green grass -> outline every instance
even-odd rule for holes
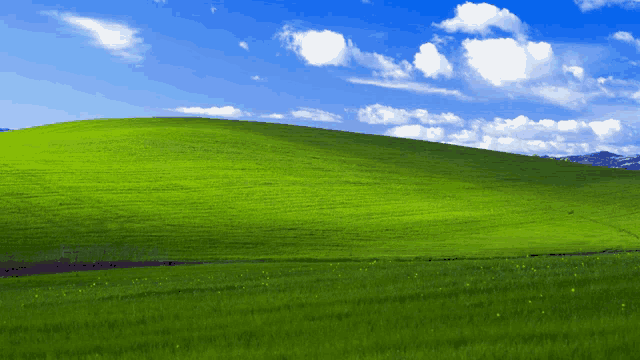
[[[196,118],[172,119],[111,119],[61,123],[0,134],[0,260],[38,261],[59,259],[61,244],[74,248],[79,261],[112,260],[178,260],[267,259],[265,263],[200,265],[169,268],[124,269],[0,279],[0,345],[6,358],[153,359],[169,357],[179,359],[308,359],[482,359],[633,358],[640,349],[635,339],[640,338],[638,311],[640,261],[637,254],[578,257],[523,257],[534,254],[640,249],[640,173],[437,143],[276,124]]]

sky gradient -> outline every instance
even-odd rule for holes
[[[18,129],[75,120],[106,118],[202,116],[288,124],[431,141],[529,155],[568,156],[604,151],[629,156],[640,152],[640,0],[614,0],[504,1],[484,3],[458,1],[358,0],[327,1],[169,0],[89,1],[73,0],[18,1],[3,3],[0,16],[0,128]]]

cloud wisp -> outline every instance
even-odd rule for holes
[[[597,9],[607,6],[607,7],[616,6],[620,6],[627,9],[637,9],[640,5],[640,0],[574,0],[574,3],[578,5],[578,6],[582,12],[586,12]]]
[[[294,118],[308,120],[324,122],[341,123],[342,116],[321,110],[317,109],[303,107],[295,111],[291,111],[291,114]]]
[[[181,107],[173,109],[163,109],[165,110],[184,113],[186,114],[197,115],[220,116],[224,117],[237,118],[245,116],[252,116],[252,113],[243,111],[232,106],[225,106],[223,107],[212,107],[208,108],[194,107]]]
[[[89,36],[92,40],[91,44],[97,47],[101,47],[115,55],[131,62],[138,63],[144,60],[143,54],[150,46],[145,45],[141,37],[136,36],[139,30],[131,28],[124,24],[95,19],[87,17],[76,16],[69,13],[61,13],[55,11],[43,11],[42,14],[51,16],[60,20],[72,26],[83,34]]]

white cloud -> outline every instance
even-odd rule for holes
[[[373,72],[373,76],[381,76],[385,78],[402,79],[410,78],[410,73],[413,69],[412,65],[407,60],[401,60],[401,65],[395,64],[394,59],[390,57],[376,53],[361,52],[349,39],[349,48],[351,52],[351,55],[356,62],[365,67],[378,70]]]
[[[244,42],[240,42],[239,45],[239,46],[248,51],[249,49],[248,45],[247,43],[243,41]]]
[[[619,120],[610,119],[603,121],[594,121],[589,123],[589,125],[592,129],[594,133],[600,137],[608,136],[620,131],[621,129],[621,124]]]
[[[520,152],[529,153],[544,152],[571,153],[575,154],[587,152],[594,149],[588,143],[611,140],[615,137],[629,136],[630,131],[624,128],[619,120],[610,119],[603,121],[593,121],[589,122],[572,120],[557,121],[546,119],[536,122],[522,115],[512,119],[504,119],[497,117],[491,122],[475,121],[471,130],[463,130],[459,133],[448,135],[449,143],[508,152]],[[482,141],[477,140],[482,137]]]
[[[612,75],[607,77],[598,77],[597,79],[591,78],[587,79],[585,83],[593,87],[598,89],[601,93],[593,93],[585,95],[585,99],[589,99],[592,97],[600,95],[604,95],[610,98],[619,97],[635,100],[634,95],[636,89],[640,88],[640,82],[632,79],[628,80],[615,79]],[[604,86],[606,83],[610,86],[627,86],[627,88],[631,87],[634,89],[630,91],[611,91]]]
[[[553,56],[551,45],[545,42],[520,44],[509,38],[483,40],[465,39],[462,44],[466,51],[467,64],[472,68],[483,78],[495,86],[501,86],[508,82],[531,79],[536,74],[547,68]]]
[[[372,85],[389,88],[400,89],[420,93],[437,94],[454,96],[463,100],[471,100],[472,98],[463,94],[458,90],[453,90],[438,88],[434,88],[424,84],[413,82],[395,82],[366,79],[354,78],[349,78],[346,80],[352,83]]]
[[[357,115],[359,121],[370,124],[382,124],[386,125],[393,124],[406,124],[411,117],[411,113],[403,109],[396,109],[388,106],[384,106],[379,104],[375,104],[359,109]]]
[[[271,114],[265,115],[261,115],[262,118],[267,118],[280,119],[284,118],[284,115],[275,113]]]
[[[608,83],[620,85],[631,85],[635,87],[636,87],[640,86],[640,82],[630,79],[632,80],[626,80],[616,79],[612,77],[614,76],[609,76],[606,78],[601,77],[597,78],[597,82],[600,84]]]
[[[511,13],[506,9],[499,10],[496,6],[487,3],[475,4],[467,2],[464,4],[458,5],[455,10],[456,16],[452,19],[445,20],[439,24],[432,23],[432,25],[440,28],[450,33],[458,31],[469,33],[479,33],[486,36],[490,33],[490,27],[496,27],[508,32],[516,34],[523,39],[526,25],[522,23],[518,17]]]
[[[309,65],[320,66],[331,65],[338,66],[348,64],[349,51],[344,38],[342,34],[327,30],[320,32],[312,30],[305,32],[292,32],[290,25],[285,25],[280,33],[277,34],[286,47],[294,52],[305,60]]]
[[[264,78],[261,78],[257,75],[253,76],[252,75],[251,79],[257,81],[264,80]]]
[[[159,3],[165,3],[168,1],[166,0],[154,0],[154,2]]]
[[[441,142],[451,144],[500,151],[530,154],[537,153],[547,153],[551,155],[562,156],[569,154],[581,154],[602,150],[629,153],[640,150],[637,146],[618,147],[606,145],[610,141],[623,139],[634,140],[631,129],[622,125],[619,120],[589,121],[565,120],[557,121],[545,119],[536,122],[522,115],[512,119],[495,118],[491,123],[478,118],[471,122],[469,128],[447,134],[442,127],[425,127],[416,124],[408,126],[409,118],[415,116],[420,110],[409,111],[404,109],[395,109],[375,104],[359,111],[360,121],[376,124],[390,124],[399,125],[386,130],[385,135]],[[441,114],[441,118],[454,117],[454,114]]]
[[[577,78],[581,80],[583,80],[584,76],[584,70],[582,67],[576,66],[567,67],[566,65],[562,65],[564,66],[562,67],[564,72],[570,72]]]
[[[440,73],[447,77],[451,77],[453,68],[444,55],[440,54],[434,45],[430,43],[426,43],[420,46],[420,50],[415,56],[414,64],[416,68],[422,71],[425,77],[431,77],[435,79]]]
[[[618,5],[622,5],[624,7],[628,7],[633,8],[633,5],[640,3],[640,0],[574,0],[574,3],[578,5],[581,11],[584,12],[600,8],[604,6]]]
[[[366,4],[370,4],[373,3],[369,0],[362,0],[362,3]]]
[[[475,4],[468,2],[456,8],[456,17],[436,25],[450,32],[459,31],[488,35],[492,26],[515,34],[517,39],[503,38],[479,40],[466,38],[462,43],[464,66],[469,79],[501,88],[509,98],[515,99],[515,94],[537,97],[543,101],[575,110],[586,105],[588,100],[598,96],[611,97],[615,95],[593,79],[585,76],[585,69],[580,66],[562,65],[561,70],[556,68],[556,61],[552,47],[549,43],[527,41],[524,32],[527,26],[506,9],[500,9],[487,3]],[[458,90],[431,87],[427,84],[411,81],[414,70],[420,70],[425,77],[436,79],[441,75],[447,78],[453,77],[453,66],[435,45],[446,41],[434,34],[433,42],[423,43],[414,57],[413,64],[405,60],[397,61],[390,57],[372,52],[363,52],[342,34],[327,30],[299,32],[294,31],[287,24],[278,35],[285,45],[307,63],[316,66],[347,66],[352,58],[360,65],[374,70],[372,79],[353,77],[345,79],[351,83],[405,90],[417,93],[446,95],[465,100],[473,100]],[[522,86],[528,82],[543,77],[557,81],[563,72],[572,74],[580,83],[570,80],[568,84],[547,83]],[[611,37],[627,40],[634,40],[630,33],[618,34]],[[640,92],[622,94],[631,99],[640,101]],[[575,59],[567,59],[569,63],[574,63]]]
[[[214,11],[218,10],[214,7],[211,7],[211,10],[212,14],[216,12]]]
[[[208,108],[192,107],[187,108],[185,107],[181,107],[174,109],[164,109],[167,110],[174,111],[189,114],[196,114],[214,116],[236,117],[247,116],[251,116],[251,113],[242,111],[232,106],[226,106],[222,107],[212,107]]]
[[[640,39],[634,39],[634,38],[631,33],[622,31],[618,31],[611,36],[613,39],[629,43],[635,45],[640,51]]]
[[[359,121],[370,124],[382,124],[387,125],[392,124],[397,125],[406,124],[411,118],[415,118],[424,124],[450,124],[461,125],[465,122],[461,118],[451,113],[443,113],[439,115],[435,115],[429,114],[427,110],[421,109],[417,109],[410,111],[403,109],[399,109],[378,104],[374,104],[358,110],[357,115]]]
[[[454,37],[450,36],[441,37],[436,34],[434,34],[432,38],[431,42],[438,45],[441,44],[445,44],[450,41],[454,40]]]
[[[143,39],[136,36],[139,30],[131,28],[125,25],[111,22],[84,17],[75,16],[67,13],[59,13],[55,11],[43,11],[42,13],[58,18],[82,31],[93,38],[93,45],[103,48],[118,56],[130,61],[137,62],[142,61],[143,57],[137,53],[144,52]]]
[[[443,139],[445,133],[442,128],[426,128],[420,125],[404,125],[396,127],[390,129],[385,132],[385,135],[392,136],[417,139],[431,141],[438,141]]]
[[[404,60],[397,65],[392,58],[377,53],[361,52],[350,39],[347,44],[343,35],[329,30],[319,31],[311,30],[304,32],[294,32],[290,25],[285,25],[282,30],[276,34],[286,48],[292,50],[308,64],[315,66],[348,66],[351,57],[362,66],[376,70],[373,76],[381,76],[386,78],[405,79],[409,77],[413,67],[408,61]]]
[[[308,108],[299,108],[302,110],[292,111],[291,110],[291,114],[296,118],[309,119],[309,120],[326,122],[334,122],[341,123],[340,119],[343,118],[339,115],[333,114],[328,112],[316,109]]]
[[[601,95],[598,93],[591,93],[587,94],[570,89],[566,87],[543,84],[540,86],[532,86],[529,90],[531,93],[552,103],[572,109],[576,109],[588,103],[588,100]]]
[[[414,117],[418,118],[421,123],[430,124],[452,124],[460,126],[464,124],[464,120],[458,116],[450,112],[446,113],[442,113],[439,115],[432,114],[428,114],[427,110],[418,109],[414,111]]]
[[[635,40],[634,39],[631,33],[622,31],[615,32],[612,36],[614,39],[626,42],[632,42]]]
[[[475,141],[477,141],[478,135],[479,134],[475,131],[469,130],[463,130],[458,133],[451,134],[450,133],[449,138],[454,140],[457,143],[465,143]]]

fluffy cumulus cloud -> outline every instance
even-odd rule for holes
[[[249,47],[247,43],[243,41],[244,42],[240,42],[239,45],[239,46],[248,51],[249,49]]]
[[[621,96],[640,102],[640,93],[637,89],[615,93],[604,86],[612,82],[604,78],[595,79],[588,77],[583,67],[573,64],[577,61],[571,58],[568,64],[559,63],[550,44],[543,41],[537,42],[527,40],[526,34],[528,26],[506,8],[500,8],[487,3],[474,4],[468,1],[455,7],[455,17],[431,25],[448,33],[459,32],[488,36],[495,28],[513,34],[513,38],[466,39],[462,41],[460,65],[464,71],[460,73],[470,85],[481,87],[487,85],[495,89],[497,95],[513,99],[517,96],[529,97],[533,100],[572,109],[584,108],[591,99],[602,96],[612,97]],[[450,36],[441,37],[434,33],[432,41],[421,44],[418,51],[414,54],[412,63],[406,60],[399,60],[373,52],[362,51],[342,34],[328,30],[295,31],[288,24],[277,34],[285,47],[293,51],[310,66],[348,66],[352,60],[359,65],[373,70],[371,78],[349,77],[345,79],[352,83],[409,91],[422,94],[450,96],[469,101],[475,98],[462,94],[459,90],[435,87],[414,80],[415,74],[423,75],[426,79],[453,78],[455,69],[452,64],[437,46],[454,39]],[[611,35],[612,39],[632,44],[640,48],[640,39],[635,39],[631,33],[619,31]],[[491,95],[491,91],[482,92]]]
[[[638,147],[616,147],[608,144],[615,142],[632,140],[632,131],[618,120],[610,119],[599,121],[555,120],[543,119],[536,122],[522,115],[512,119],[505,119],[497,117],[490,123],[481,119],[473,120],[467,129],[447,132],[444,127],[448,125],[462,125],[462,119],[450,113],[433,117],[433,121],[420,121],[424,123],[441,125],[434,127],[426,127],[419,124],[408,124],[411,117],[418,117],[420,110],[409,111],[402,109],[395,109],[378,105],[374,105],[361,110],[358,114],[362,121],[372,124],[387,124],[400,125],[388,129],[384,135],[432,141],[436,141],[451,144],[500,151],[529,154],[544,153],[561,155],[568,154],[580,154],[604,150],[615,152],[619,150],[630,151]]]
[[[260,81],[265,79],[264,78],[260,78],[260,76],[256,75],[254,76],[252,76],[251,79],[256,81]]]
[[[640,5],[640,0],[574,0],[574,3],[577,4],[582,12],[585,12],[596,9],[606,6],[611,6],[616,5],[624,7],[633,8],[638,6],[635,5]]]
[[[506,95],[513,99],[516,94],[536,97],[542,101],[573,109],[586,105],[587,101],[595,97],[605,95],[611,97],[613,93],[594,83],[593,79],[588,79],[584,85],[592,88],[588,90],[572,85],[540,83],[532,85],[531,81],[543,78],[557,82],[558,77],[554,71],[569,73],[578,80],[585,81],[585,73],[583,67],[563,65],[561,71],[553,68],[555,61],[553,49],[549,43],[528,41],[525,34],[528,26],[507,9],[502,9],[486,3],[476,4],[468,2],[455,8],[456,17],[432,25],[448,32],[478,33],[486,36],[490,34],[493,27],[515,34],[515,38],[469,39],[462,40],[463,62],[470,71],[466,72],[467,80],[485,83],[508,91]],[[415,66],[422,71],[425,76],[434,78],[439,74],[451,76],[452,68],[447,59],[437,51],[435,45],[428,43],[421,46],[421,51],[416,56]],[[632,43],[636,42],[629,33],[618,32],[613,38]],[[433,40],[441,41],[440,37]],[[525,88],[524,83],[530,84]]]
[[[452,112],[433,114],[424,109],[406,109],[376,104],[357,109],[357,120],[372,125],[391,125],[383,135],[446,143],[470,147],[523,154],[546,153],[554,156],[563,156],[569,154],[581,154],[599,151],[605,151],[629,153],[640,150],[638,146],[616,146],[611,144],[632,140],[637,132],[632,128],[613,118],[589,121],[579,120],[560,120],[542,119],[536,122],[523,115],[510,119],[495,117],[492,122],[478,119],[467,122]]]
[[[333,65],[335,66],[348,65],[349,57],[349,51],[345,40],[342,34],[327,30],[321,32],[313,30],[302,32],[296,32],[292,30],[291,26],[285,25],[280,33],[276,34],[288,49],[293,51],[310,65],[317,66],[324,66]]]
[[[109,51],[113,54],[131,62],[141,62],[144,58],[140,54],[149,48],[143,44],[143,39],[135,35],[140,31],[132,28],[125,25],[91,18],[87,17],[75,16],[68,13],[60,13],[54,10],[41,13],[57,18],[79,30],[92,38],[92,45],[103,48]]]
[[[588,124],[591,128],[594,133],[600,138],[605,138],[609,136],[615,135],[615,134],[620,132],[622,128],[620,121],[618,120],[609,119],[604,121],[593,121]]]
[[[551,45],[545,42],[521,44],[510,38],[501,38],[487,40],[465,39],[462,44],[466,52],[467,63],[473,69],[485,80],[495,86],[501,86],[508,83],[522,80],[526,80],[546,74],[549,69],[553,54]]]
[[[563,65],[563,70],[565,73],[568,72],[572,73],[575,77],[581,80],[585,79],[584,78],[584,70],[582,67],[576,66],[571,66],[569,67],[565,65]]]
[[[174,109],[165,109],[168,110],[188,114],[192,114],[214,116],[220,116],[225,117],[236,118],[244,116],[249,116],[254,115],[249,112],[245,112],[231,106],[225,106],[223,107],[212,107],[208,108],[194,107],[181,107]]]
[[[415,69],[419,70],[427,77],[435,78],[440,75],[451,78],[453,69],[451,65],[444,55],[440,54],[434,45],[430,43],[423,44],[415,55],[413,64],[406,60],[397,61],[391,57],[373,52],[363,52],[350,39],[346,41],[342,34],[327,30],[319,31],[311,30],[304,32],[294,32],[291,26],[287,25],[277,35],[285,47],[293,51],[309,65],[318,66],[348,66],[351,60],[362,66],[373,70],[372,75],[377,78],[371,79],[349,78],[349,82],[411,91],[423,93],[431,93],[456,96],[461,99],[470,100],[468,96],[463,95],[457,90],[440,89],[409,81]],[[438,41],[444,41],[438,37]]]
[[[316,121],[341,123],[342,116],[317,109],[307,108],[301,108],[296,111],[291,111],[292,116],[295,118]]]
[[[392,124],[394,125],[407,123],[411,117],[411,113],[403,109],[396,109],[388,106],[384,106],[379,104],[375,104],[358,110],[357,116],[359,121],[370,124],[380,124],[387,125]]]
[[[362,52],[349,38],[348,43],[342,34],[328,30],[319,31],[313,30],[302,32],[293,31],[291,25],[285,25],[281,31],[276,34],[286,48],[293,51],[308,64],[314,66],[348,66],[352,58],[360,65],[374,70],[373,75],[386,78],[401,79],[409,78],[412,66],[408,61],[404,60],[397,65],[393,58],[376,53]]]
[[[370,124],[382,124],[387,125],[392,124],[394,125],[405,124],[414,118],[425,124],[450,124],[460,126],[465,122],[459,117],[451,113],[443,113],[439,115],[431,114],[426,110],[422,109],[416,109],[412,111],[408,111],[404,109],[399,109],[379,104],[374,104],[358,110],[357,115],[359,121]]]
[[[425,77],[430,77],[435,78],[441,74],[447,77],[451,77],[453,70],[452,66],[448,61],[445,56],[439,53],[435,46],[431,43],[426,43],[420,46],[420,51],[414,55],[414,66],[421,71]]]
[[[512,34],[513,38],[507,37],[479,39],[468,38],[462,41],[460,65],[466,67],[467,80],[501,91],[513,99],[515,94],[535,97],[540,101],[572,109],[586,105],[593,98],[605,95],[609,97],[622,96],[640,103],[640,82],[606,77],[590,78],[577,59],[568,59],[566,65],[556,59],[551,43],[528,41],[526,34],[528,26],[507,9],[501,9],[491,4],[466,2],[455,7],[455,17],[431,25],[449,33],[458,32],[488,36],[496,29]],[[419,139],[494,150],[519,153],[546,153],[552,155],[583,154],[587,152],[624,150],[626,154],[637,147],[616,147],[609,144],[626,140],[632,142],[635,131],[614,118],[602,116],[600,120],[560,120],[542,119],[536,122],[523,115],[511,119],[495,118],[491,121],[476,119],[469,122],[467,127],[462,118],[451,112],[432,114],[424,109],[402,109],[375,103],[357,110],[357,120],[366,124],[391,126],[384,133],[391,136]],[[410,62],[406,60],[398,60],[373,52],[364,52],[339,33],[327,30],[293,31],[290,26],[285,26],[279,35],[285,46],[293,51],[310,66],[348,66],[351,60],[362,66],[373,70],[374,78],[366,79],[352,77],[345,79],[351,83],[398,89],[419,93],[453,96],[461,100],[474,100],[459,91],[432,87],[427,84],[412,81],[414,74],[418,73],[429,79],[450,78],[454,75],[453,65],[437,46],[452,41],[454,37],[433,35],[431,42],[422,43]],[[320,121],[339,122],[340,116],[319,110],[305,108],[291,112],[292,117]],[[640,47],[640,41],[629,32],[619,31],[609,37],[614,40]],[[603,0],[577,1],[583,9],[625,2]],[[629,86],[633,88],[617,92],[612,91],[604,85]]]
[[[435,127],[426,128],[420,125],[405,125],[392,128],[386,131],[385,135],[389,136],[393,136],[407,138],[417,139],[431,141],[439,141],[443,139],[445,133],[443,129],[439,127]]]
[[[464,4],[458,5],[455,10],[456,17],[444,21],[438,24],[432,23],[433,26],[440,28],[450,33],[454,32],[477,33],[487,36],[491,31],[490,28],[495,27],[507,32],[511,32],[522,38],[527,26],[516,16],[506,9],[501,10],[495,6],[487,3],[475,4],[467,2]]]
[[[527,117],[521,115],[511,120],[507,119],[497,118],[491,123],[484,124],[481,129],[484,135],[492,140],[507,139],[513,139],[513,149],[520,149],[526,151],[579,153],[594,150],[589,144],[595,142],[608,142],[624,140],[629,140],[630,129],[624,127],[619,120],[610,119],[603,121],[591,121],[591,122],[571,120],[556,121],[548,119],[541,120],[537,122],[531,120]],[[507,147],[506,151],[511,148]]]

